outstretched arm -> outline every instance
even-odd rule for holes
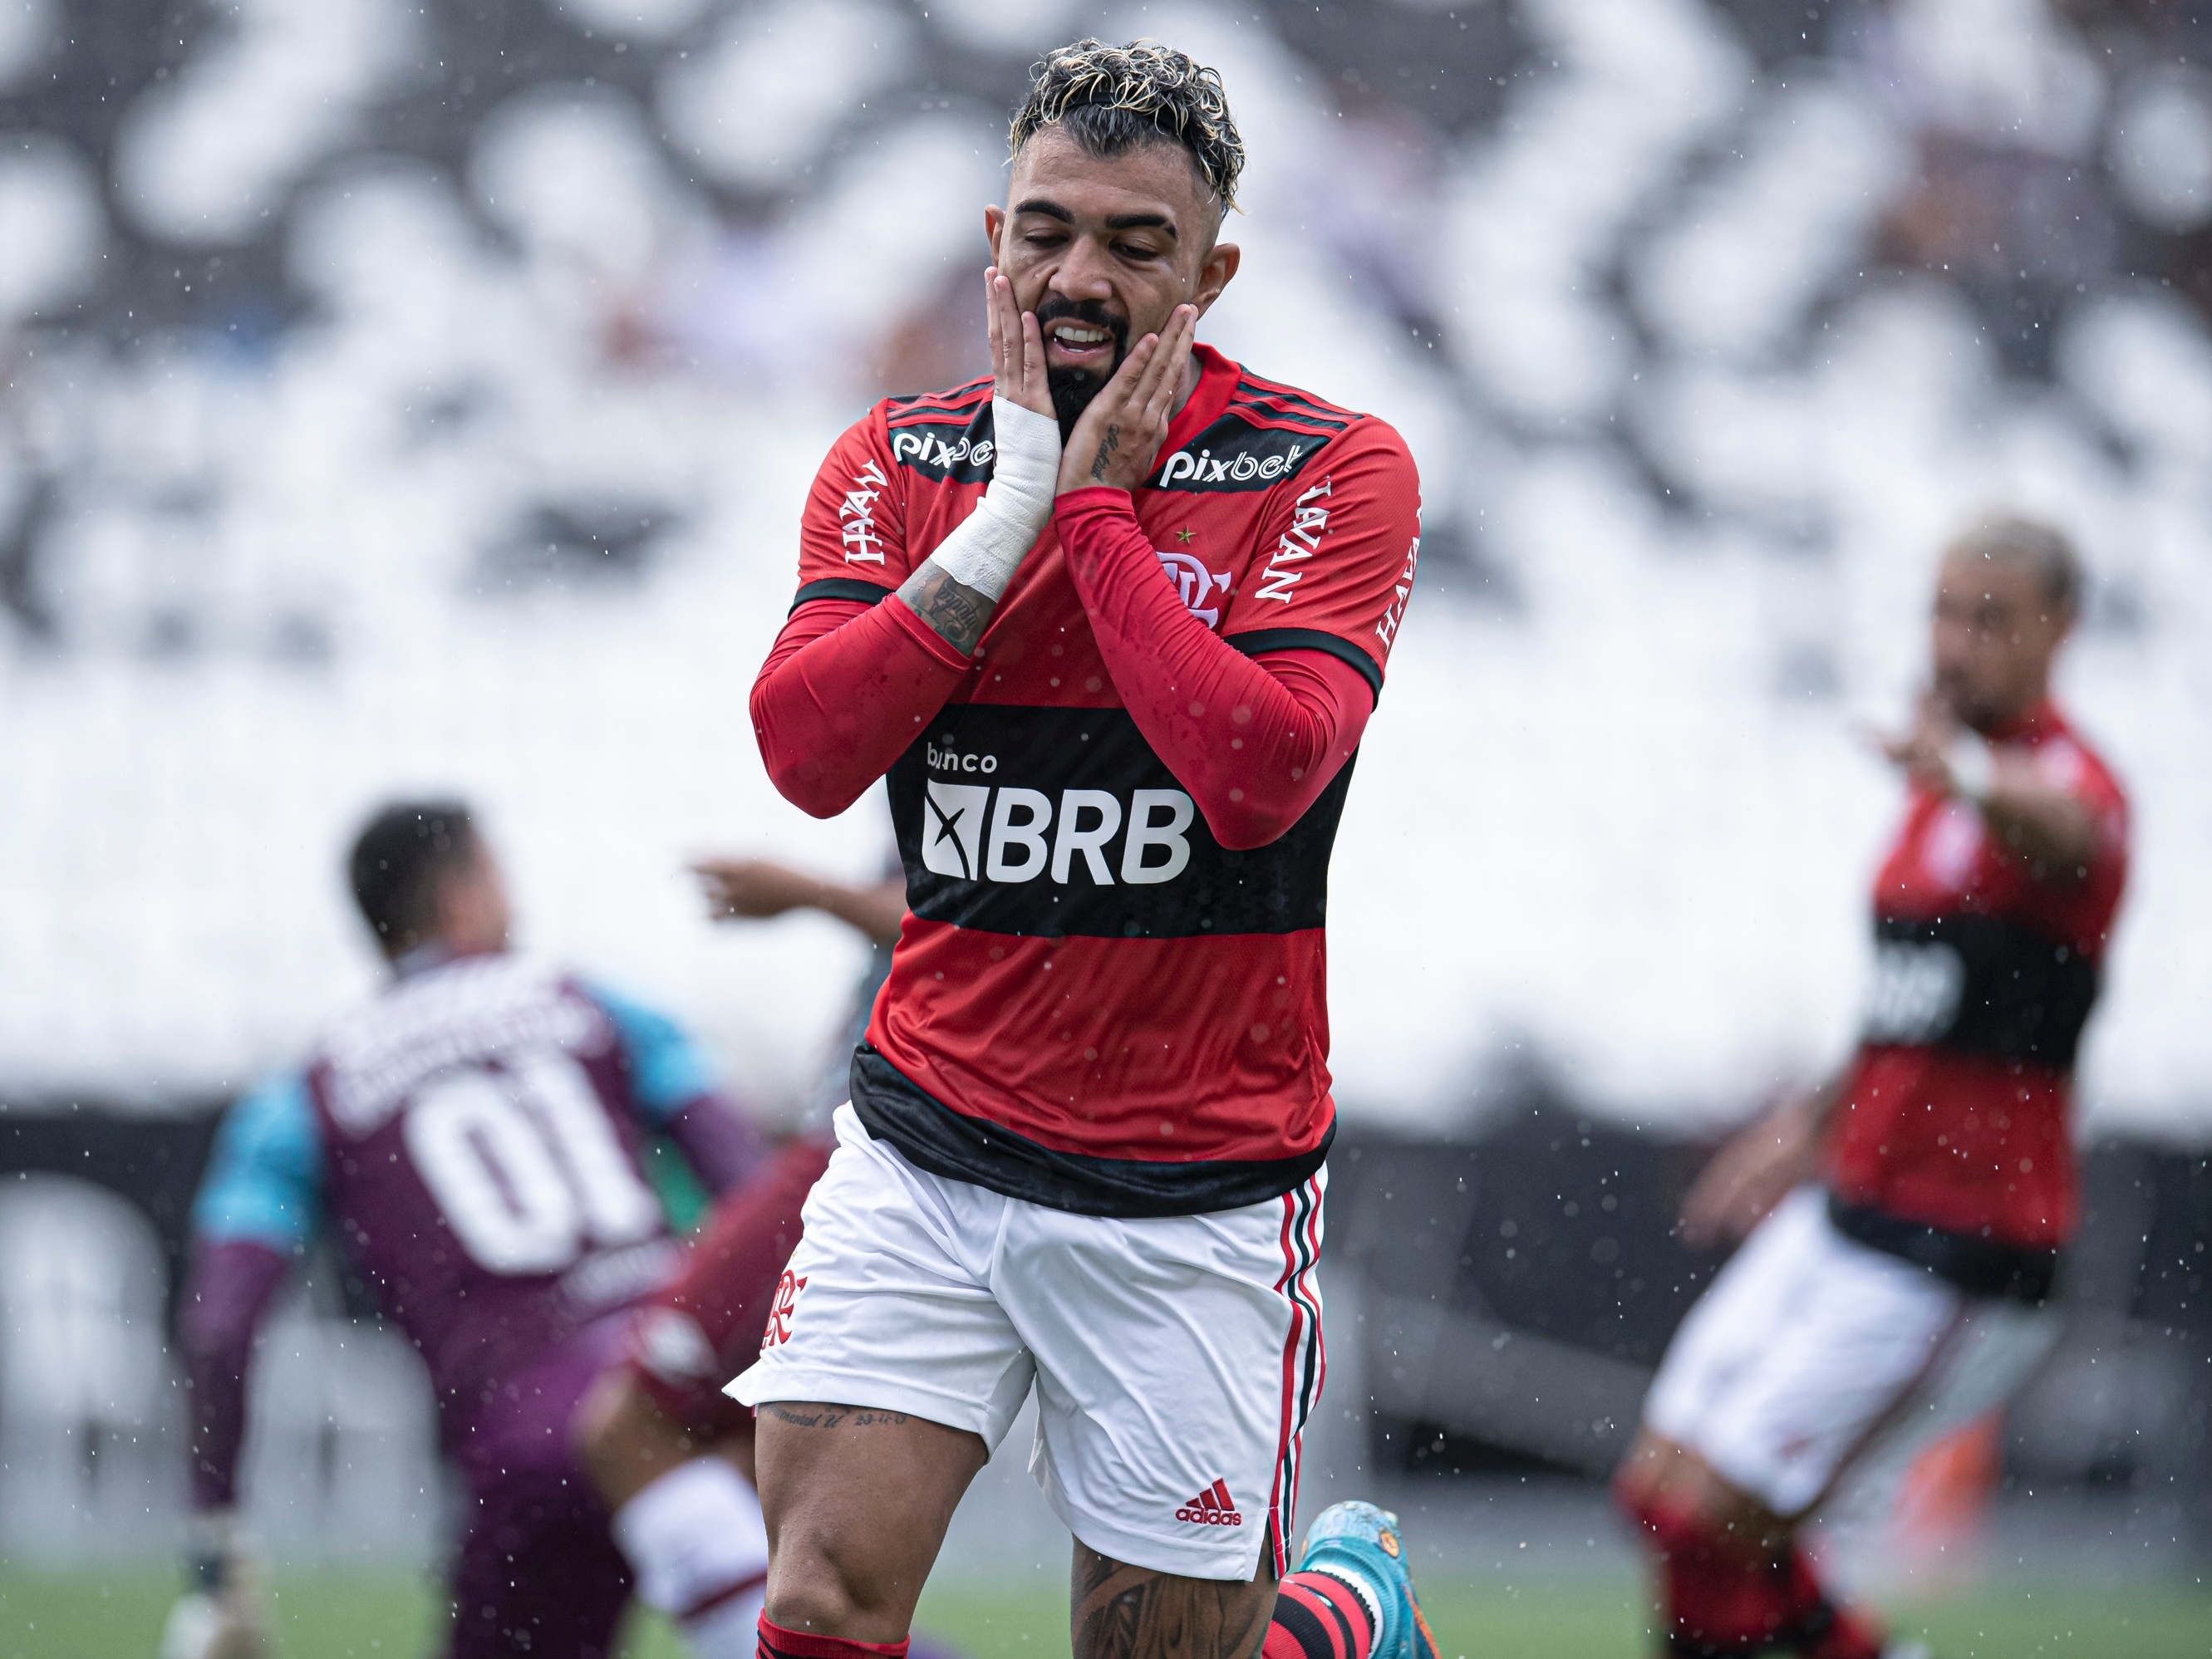
[[[844,923],[876,945],[896,944],[907,908],[904,881],[895,878],[864,886],[847,885],[765,859],[702,859],[690,866],[705,892],[712,919],[771,919],[797,909],[817,909]]]
[[[237,1465],[246,1431],[247,1379],[256,1335],[290,1267],[290,1255],[250,1239],[211,1240],[203,1237],[194,1242],[179,1316],[179,1344],[190,1398],[190,1479],[192,1508],[198,1512],[227,1511],[235,1508]]]
[[[321,1223],[322,1151],[319,1130],[301,1078],[287,1074],[270,1080],[237,1102],[225,1115],[194,1202],[190,1267],[179,1314],[178,1339],[191,1395],[191,1484],[195,1510],[228,1511],[236,1501],[236,1465],[245,1431],[247,1379],[255,1340],[294,1258],[310,1243]]]
[[[1049,519],[1060,447],[1036,319],[1016,307],[1010,283],[994,269],[987,272],[987,315],[994,368],[993,478],[971,513],[899,586],[895,596],[863,612],[849,595],[803,605],[784,629],[753,688],[750,713],[764,761],[780,793],[815,817],[834,817],[884,775],[956,688],[1007,585]]]

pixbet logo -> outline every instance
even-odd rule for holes
[[[1229,573],[1211,573],[1199,558],[1188,552],[1158,550],[1157,556],[1173,582],[1186,609],[1211,629],[1218,624],[1219,606],[1206,607],[1206,601],[1218,586],[1221,598],[1226,599],[1231,580]]]
[[[924,429],[906,429],[895,434],[891,444],[893,459],[927,467],[949,470],[965,459],[977,468],[988,468],[995,449],[993,441],[987,439],[971,444],[965,436],[949,445],[941,438]]]
[[[1207,484],[1273,480],[1292,470],[1304,446],[1293,444],[1285,453],[1261,458],[1249,453],[1216,457],[1210,448],[1177,451],[1170,456],[1160,474],[1163,487],[1182,482]]]

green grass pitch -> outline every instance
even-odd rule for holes
[[[2184,1588],[2005,1587],[1899,1611],[1897,1629],[1925,1634],[1940,1659],[2212,1659],[2212,1593]],[[1651,1652],[1643,1607],[1632,1584],[1595,1578],[1532,1583],[1516,1590],[1438,1581],[1424,1585],[1424,1601],[1448,1659],[1640,1659]],[[177,1581],[161,1567],[60,1574],[0,1565],[0,1659],[152,1659],[157,1632]],[[410,1576],[330,1572],[278,1574],[273,1587],[280,1659],[422,1659],[429,1652],[434,1609],[429,1584]],[[1051,1659],[1067,1651],[1064,1600],[1032,1579],[1006,1594],[970,1579],[952,1581],[927,1595],[917,1626],[976,1659]],[[682,1659],[682,1650],[665,1627],[641,1618],[632,1628],[629,1659]]]

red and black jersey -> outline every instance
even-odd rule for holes
[[[1902,1221],[2023,1249],[2051,1250],[2071,1235],[2077,1219],[2076,1171],[2069,1126],[2072,1073],[2081,1036],[2099,993],[2100,966],[2126,877],[2129,812],[2123,791],[2100,758],[2047,703],[1996,740],[2032,751],[2038,774],[2087,805],[2099,822],[2099,848],[2087,871],[2069,880],[2037,880],[2023,860],[1998,843],[1972,804],[1917,790],[1875,890],[1875,976],[1861,1048],[1845,1084],[1828,1147],[1828,1181],[1838,1201]]]
[[[1348,763],[1280,838],[1246,851],[1224,848],[1116,693],[1054,529],[1048,526],[1010,585],[955,692],[888,772],[888,787],[912,907],[852,1076],[856,1111],[923,1166],[1063,1209],[1120,1214],[1195,1212],[1260,1200],[1291,1189],[1319,1166],[1332,1133],[1323,935],[1329,854],[1351,773]],[[1408,597],[1418,550],[1418,478],[1404,443],[1389,425],[1257,377],[1201,346],[1200,378],[1133,505],[1159,571],[1189,614],[1239,653],[1319,652],[1352,666],[1375,695]],[[822,466],[805,514],[797,604],[882,600],[964,519],[989,478],[994,441],[989,380],[941,394],[885,400],[846,433]]]

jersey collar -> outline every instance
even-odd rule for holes
[[[1193,352],[1200,367],[1200,378],[1191,396],[1172,420],[1159,452],[1163,458],[1182,448],[1218,418],[1226,407],[1240,376],[1239,365],[1204,343],[1194,343]]]
[[[2066,733],[2068,727],[2054,701],[2047,696],[2033,707],[2007,721],[1986,735],[1989,742],[1999,744],[2033,744]]]

